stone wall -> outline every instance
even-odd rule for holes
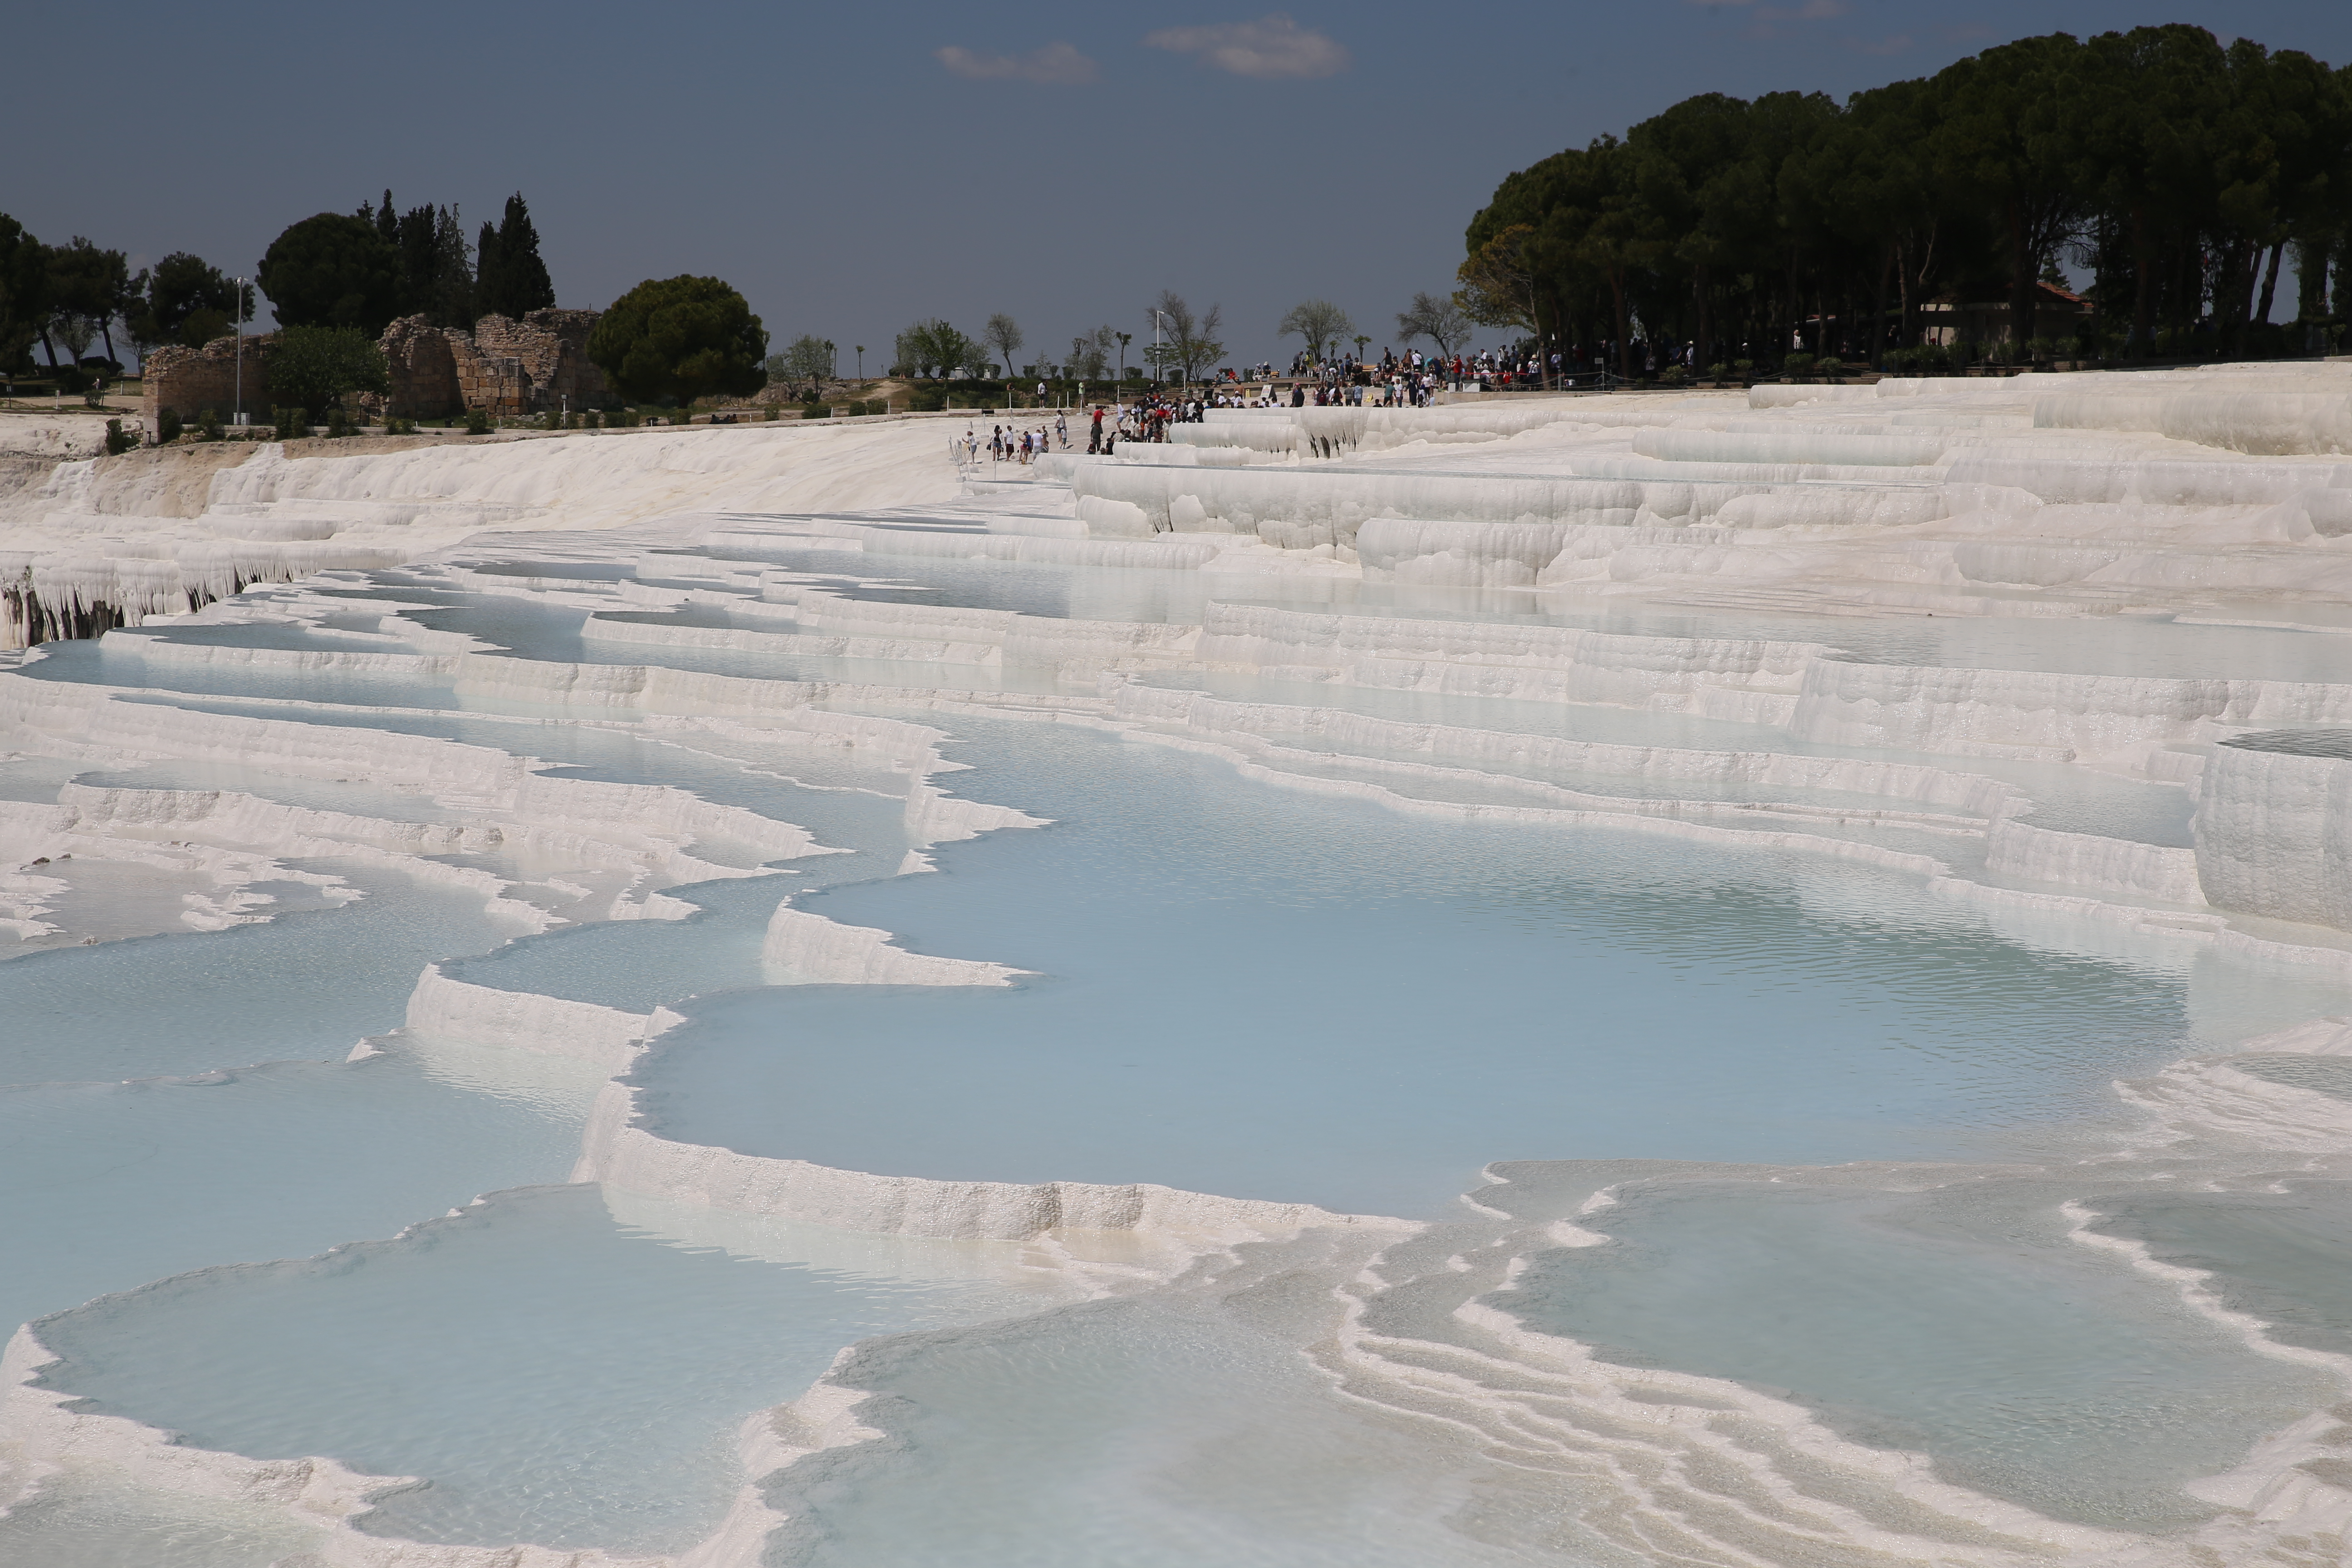
[[[496,417],[522,416],[539,406],[530,377],[520,358],[485,353],[477,338],[453,329],[446,332],[455,363],[461,400],[466,409],[483,409]],[[503,320],[493,316],[485,321]]]
[[[422,314],[392,321],[379,341],[387,363],[388,394],[359,400],[369,416],[436,419],[478,407],[496,417],[522,417],[567,405],[575,412],[601,405],[608,393],[604,374],[587,359],[587,340],[600,311],[541,309],[518,321],[497,315],[483,317],[471,331],[436,327]],[[142,411],[150,425],[166,406],[192,421],[208,407],[227,420],[235,405],[236,340],[224,337],[198,351],[174,347],[160,350],[146,360]],[[260,423],[269,416],[266,363],[274,335],[259,334],[244,339],[244,407]]]
[[[607,392],[603,373],[587,359],[587,339],[601,312],[551,309],[530,311],[520,322],[495,314],[477,321],[473,339],[482,355],[516,361],[528,383],[528,412],[568,405],[573,411],[598,405]]]
[[[142,378],[142,412],[147,429],[152,430],[163,409],[171,408],[192,423],[208,408],[227,424],[238,405],[239,344],[234,336],[216,339],[198,350],[176,346],[163,348],[145,359]],[[242,347],[242,405],[256,424],[268,422],[270,407],[267,367],[274,334],[246,336]]]
[[[389,395],[382,399],[364,399],[373,412],[408,417],[440,418],[463,406],[461,385],[449,332],[432,324],[427,317],[416,315],[395,320],[379,341],[387,361]]]

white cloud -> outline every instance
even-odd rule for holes
[[[971,79],[1013,79],[1049,84],[1075,84],[1094,81],[1099,72],[1097,63],[1065,41],[1046,45],[1022,56],[981,53],[954,45],[934,50],[934,56],[952,73]]]
[[[1202,62],[1235,75],[1263,79],[1322,78],[1345,70],[1352,63],[1349,50],[1327,35],[1299,27],[1288,16],[1278,13],[1253,21],[1164,29],[1149,34],[1143,42],[1151,47],[1199,58]]]

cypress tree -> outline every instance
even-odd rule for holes
[[[401,315],[435,313],[436,266],[436,210],[428,204],[404,214],[398,221],[396,245],[401,259]]]
[[[476,305],[478,285],[457,207],[454,204],[440,209],[434,218],[431,303],[426,307],[437,326],[469,326],[479,316]]]
[[[522,195],[518,192],[508,200],[496,237],[498,265],[495,290],[486,276],[479,294],[484,310],[520,319],[530,310],[552,307],[556,299],[551,280],[539,250],[539,239]]]
[[[485,221],[480,229],[477,247],[475,307],[478,316],[502,312],[506,291],[506,274],[498,230],[492,223]]]

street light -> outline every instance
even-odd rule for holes
[[[245,317],[247,279],[240,277],[234,280],[236,287],[233,323],[236,338],[235,404],[234,423],[241,426],[246,423],[242,404],[242,322]]]

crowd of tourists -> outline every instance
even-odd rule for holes
[[[950,441],[951,453],[960,466],[975,468],[983,450],[992,463],[1012,462],[1025,468],[1053,449],[1070,450],[1067,415],[1056,412],[1052,426],[1041,424],[1031,429],[1019,429],[1008,425],[994,425],[984,447],[976,435],[976,427],[968,427],[964,435]]]
[[[1097,405],[1092,412],[1088,450],[1089,454],[1112,454],[1118,441],[1165,442],[1170,425],[1183,423],[1201,423],[1209,406],[1242,406],[1241,403],[1215,395],[1213,405],[1210,397],[1193,396],[1171,400],[1159,395],[1129,405]]]
[[[1293,360],[1291,405],[1427,406],[1437,391],[1509,390],[1571,384],[1578,370],[1572,357],[1555,352],[1546,355],[1528,349],[1500,348],[1467,353],[1426,354],[1417,350],[1385,350],[1376,362],[1343,353],[1321,360],[1302,353]]]
[[[1425,407],[1441,390],[1503,390],[1570,384],[1577,369],[1571,355],[1499,349],[1449,355],[1385,350],[1376,362],[1342,354],[1327,360],[1296,355],[1286,393],[1276,384],[1270,362],[1243,371],[1224,370],[1199,394],[1172,399],[1160,395],[1096,406],[1087,415],[1088,455],[1113,454],[1119,442],[1165,442],[1171,425],[1201,422],[1208,410],[1319,406]],[[983,443],[973,426],[950,442],[951,453],[961,465],[976,467],[984,452],[991,462],[1029,466],[1048,452],[1072,450],[1067,412],[1056,412],[1051,424],[1024,428],[997,424]]]

